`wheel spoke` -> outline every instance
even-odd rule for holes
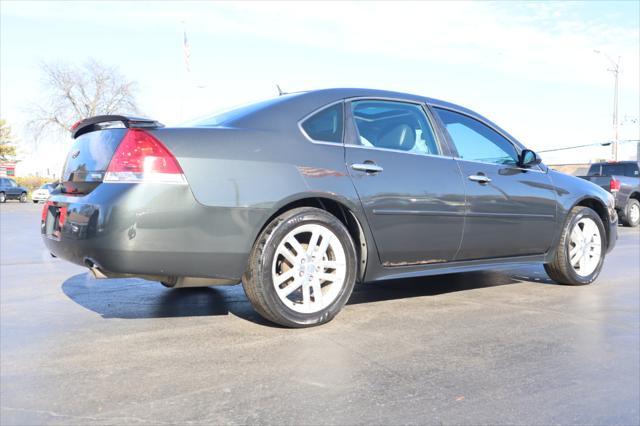
[[[325,254],[333,237],[333,235],[327,233],[323,233],[322,235],[322,239],[315,254],[315,258],[321,259]]]
[[[321,268],[328,269],[335,269],[346,266],[345,262],[341,262],[330,260],[326,261],[324,261],[317,263]]]
[[[296,253],[297,258],[298,257],[305,253],[304,249],[295,237],[296,236],[290,236],[290,237],[286,239],[286,242],[293,248]]]
[[[295,255],[291,252],[292,251],[288,248],[283,244],[282,244],[279,249],[278,254],[280,254],[289,262],[291,266],[297,265],[297,261]]]
[[[580,229],[578,225],[576,225],[572,231],[571,234],[571,241],[575,243],[582,241],[583,237],[583,233],[581,229]]]
[[[310,297],[310,286],[309,282],[304,282],[302,285],[303,304],[308,306],[311,302]]]
[[[312,284],[313,290],[314,299],[314,303],[322,305],[322,297],[323,297],[322,293],[322,289],[320,281],[317,279],[315,279]]]
[[[307,252],[308,255],[312,255],[317,246],[318,240],[320,236],[320,232],[317,231],[313,231],[308,245]]]
[[[279,287],[282,284],[286,281],[293,277],[295,273],[295,271],[293,268],[279,275],[277,275],[274,281],[274,284]]]
[[[294,281],[289,283],[284,289],[280,289],[278,290],[284,297],[288,296],[295,291],[302,285],[302,281],[298,279],[294,279]]]
[[[334,282],[337,278],[336,274],[330,273],[320,273],[316,275],[320,281],[325,281]]]
[[[587,271],[588,265],[588,255],[582,255],[579,261],[579,267],[581,272],[584,273]]]
[[[572,260],[576,254],[579,252],[579,249],[577,245],[573,247],[569,250],[569,255]]]
[[[581,252],[578,252],[574,257],[570,258],[570,262],[572,266],[577,267],[579,262],[582,258],[583,257]]]

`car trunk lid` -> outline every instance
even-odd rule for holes
[[[155,128],[163,126],[159,123],[150,119],[113,115],[106,115],[88,118],[73,125],[72,130],[73,144],[67,156],[61,178],[62,192],[69,194],[88,194],[104,180],[107,169],[118,147],[130,129]]]
[[[86,133],[76,138],[67,156],[61,179],[63,186],[63,192],[74,194],[87,194],[103,181],[106,170],[119,144],[127,132],[127,128],[114,128]]]

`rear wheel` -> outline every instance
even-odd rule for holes
[[[601,270],[604,259],[606,242],[604,227],[600,218],[595,211],[586,207],[577,206],[570,211],[567,222],[563,231],[552,262],[544,265],[547,273],[556,282],[569,285],[582,285],[591,283],[597,278]]]
[[[37,200],[33,200],[33,203],[36,204],[40,201]]]
[[[6,201],[6,194],[4,192],[0,192],[0,203],[5,203]]]
[[[620,212],[620,220],[623,225],[631,227],[637,227],[640,223],[640,202],[635,199],[629,199],[629,200],[624,210]]]
[[[289,327],[307,327],[328,322],[342,309],[352,292],[356,277],[356,255],[353,241],[344,225],[331,214],[316,208],[305,207],[291,210],[274,219],[259,236],[253,248],[243,282],[245,293],[258,313],[270,321]]]
[[[22,203],[26,203],[27,201],[27,195],[26,193],[22,193],[19,198],[19,202]]]

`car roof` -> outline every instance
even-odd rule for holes
[[[325,106],[338,101],[361,97],[413,101],[427,104],[431,106],[451,109],[485,122],[516,143],[521,145],[514,137],[487,118],[465,107],[449,102],[433,98],[407,93],[383,90],[363,88],[330,88],[290,93],[259,103],[261,108],[247,108],[245,112],[234,117],[224,122],[223,126],[268,129],[280,129],[284,127],[289,127],[313,112]]]

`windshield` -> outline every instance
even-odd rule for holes
[[[55,185],[53,184],[43,184],[39,189],[51,191],[54,189]]]

